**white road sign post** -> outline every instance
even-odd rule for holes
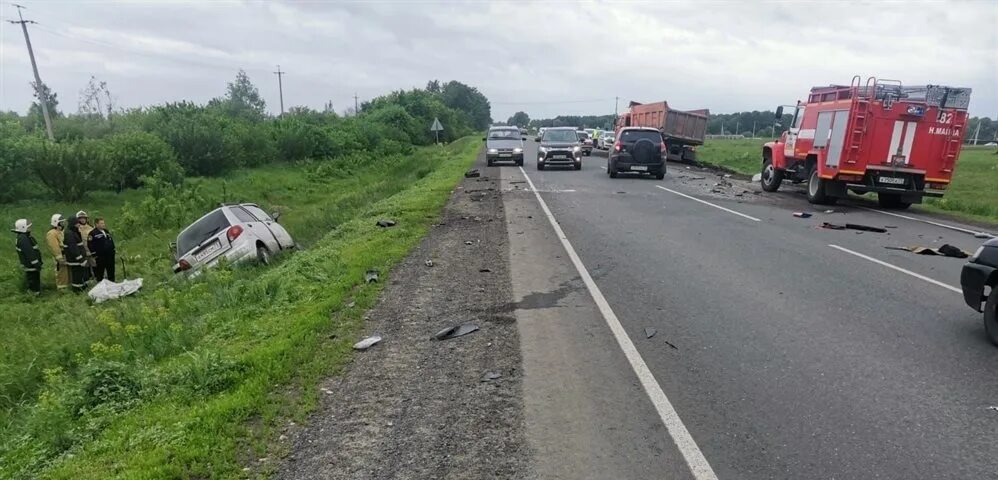
[[[431,131],[435,132],[436,138],[436,143],[440,144],[439,143],[439,132],[443,130],[443,126],[442,125],[437,117],[435,117],[433,123],[431,127]]]

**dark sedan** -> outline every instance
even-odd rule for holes
[[[512,162],[519,166],[523,166],[523,157],[524,147],[523,143],[526,139],[522,136],[519,128],[515,127],[491,127],[485,139],[486,145],[486,157],[488,166],[493,166],[496,162],[505,161]]]
[[[983,244],[963,268],[961,276],[961,284],[966,303],[977,311],[983,311],[985,331],[993,343],[998,345],[998,287],[998,244],[998,238],[994,238]],[[986,295],[985,288],[990,289],[990,293]]]
[[[544,170],[546,166],[572,166],[576,170],[582,170],[582,149],[580,140],[574,128],[548,128],[541,137],[535,140],[541,144],[538,148],[537,170]]]

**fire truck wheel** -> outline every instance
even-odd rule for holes
[[[888,209],[907,209],[912,203],[902,201],[900,196],[895,194],[890,194],[878,193],[878,202],[881,207]]]
[[[985,330],[994,345],[998,345],[998,285],[994,285],[992,289],[985,306],[984,313],[984,318]]]
[[[764,191],[771,192],[776,192],[782,183],[783,177],[783,171],[777,170],[773,164],[771,159],[767,158],[766,157],[761,175],[761,186]]]
[[[837,202],[837,198],[827,195],[825,189],[827,181],[819,177],[817,168],[812,168],[809,179],[807,189],[807,198],[810,203],[815,204],[833,204]]]

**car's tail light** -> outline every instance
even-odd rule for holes
[[[185,271],[191,269],[191,267],[190,263],[186,260],[182,260],[178,261],[179,271]]]
[[[234,225],[227,230],[227,237],[230,243],[231,242],[238,238],[243,232],[243,228],[239,225]]]
[[[614,145],[614,150],[618,152],[621,151],[621,146],[620,142],[615,142]]]
[[[663,153],[667,151],[666,145],[663,141],[661,144],[660,142],[660,151],[663,152]]]

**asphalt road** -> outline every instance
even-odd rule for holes
[[[607,177],[604,156],[585,157],[583,170],[535,170],[536,143],[530,141],[523,170],[511,165],[501,169],[510,248],[510,269],[524,370],[523,392],[527,434],[540,478],[831,478],[966,479],[998,478],[998,410],[998,350],[985,339],[980,315],[967,307],[957,292],[962,259],[922,256],[883,247],[950,243],[971,252],[982,242],[964,233],[846,205],[815,208],[790,186],[777,194],[755,193],[757,186],[673,163],[665,180]],[[817,226],[824,222],[891,226],[887,233],[826,230]],[[586,272],[582,275],[530,187],[532,181]],[[808,220],[792,216],[796,210],[815,212]],[[612,329],[618,321],[626,341]],[[642,378],[639,365],[646,365],[650,375]],[[646,339],[645,328],[658,330]]]

